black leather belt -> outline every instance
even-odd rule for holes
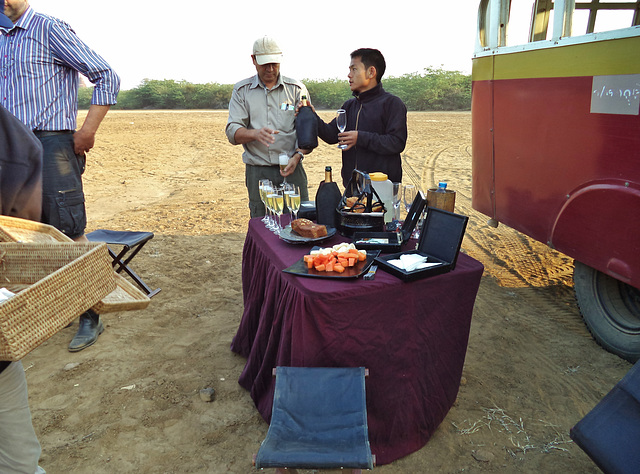
[[[73,132],[74,131],[70,130],[50,131],[48,130],[33,130],[33,133],[38,137],[43,137],[59,135],[68,134],[72,134]]]

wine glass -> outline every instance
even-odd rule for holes
[[[284,201],[285,206],[288,211],[291,212],[291,204],[290,195],[293,194],[295,185],[291,183],[283,183]]]
[[[283,171],[287,167],[289,159],[289,156],[285,153],[280,153],[279,156],[279,162],[280,170]],[[286,177],[284,177],[283,182],[283,184],[287,184]]]
[[[281,219],[284,208],[284,192],[282,188],[275,188],[272,197],[273,201],[272,202],[273,208],[275,213],[278,217],[277,227],[274,233],[279,236],[282,230]]]
[[[273,195],[276,189],[274,185],[269,181],[269,184],[265,185],[264,189],[265,197],[265,204],[269,218],[267,223],[265,224],[268,230],[275,232],[277,225],[274,217],[275,211],[274,213]]]
[[[404,186],[403,195],[403,199],[405,210],[408,213],[415,198],[417,194],[417,190],[414,184],[408,184]],[[412,233],[411,237],[416,239],[419,238],[419,226],[416,226]],[[408,218],[408,216],[404,219]]]
[[[300,190],[297,185],[293,185],[293,192],[289,196],[289,206],[290,210],[294,213],[295,219],[297,219],[298,212],[300,208],[301,203],[300,194]]]
[[[337,114],[336,119],[336,124],[339,131],[341,133],[345,131],[347,123],[346,110],[342,109],[340,109],[335,113]],[[343,144],[339,144],[337,148],[343,149],[347,148],[347,145]]]
[[[266,225],[269,220],[267,202],[267,189],[271,184],[270,180],[266,179],[260,179],[259,182],[259,192],[260,198],[262,202],[265,207],[265,214],[263,218],[262,217],[262,222]]]
[[[403,191],[403,200],[406,212],[408,213],[415,198],[417,194],[417,190],[414,184],[405,184]]]
[[[401,187],[401,183],[397,182],[392,183],[393,187],[393,198],[392,202],[393,210],[393,216],[392,221],[394,230],[401,227],[400,222],[400,207],[402,203]]]

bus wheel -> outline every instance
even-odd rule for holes
[[[636,362],[640,357],[640,290],[607,275],[586,265],[576,261],[574,269],[574,288],[578,304],[584,321],[595,340],[603,347],[609,351],[631,362]]]

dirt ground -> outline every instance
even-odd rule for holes
[[[241,253],[249,217],[240,148],[229,145],[224,134],[227,111],[113,111],[108,114],[99,132],[95,149],[89,154],[85,182],[90,230],[101,228],[155,232],[155,237],[132,264],[151,286],[162,288],[147,310],[104,314],[106,329],[94,346],[74,355],[66,350],[78,324],[63,330],[25,358],[34,424],[43,448],[40,464],[50,473],[252,473],[251,458],[268,430],[247,392],[236,383],[246,360],[228,350],[242,314]],[[602,349],[590,338],[574,303],[571,260],[504,226],[494,229],[486,225],[487,218],[471,209],[471,113],[409,113],[409,140],[405,154],[405,179],[425,189],[444,179],[457,192],[456,211],[471,216],[462,250],[486,265],[473,316],[469,346],[458,400],[429,443],[419,451],[374,471],[382,473],[526,472],[531,473],[600,472],[592,462],[569,438],[569,429],[589,411],[632,366]],[[305,160],[312,196],[327,164],[340,169],[340,156],[337,148],[323,144]],[[215,388],[215,399],[208,403],[200,400],[200,389]]]

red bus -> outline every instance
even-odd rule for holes
[[[489,217],[491,224],[503,223],[573,258],[575,294],[584,320],[595,339],[608,350],[632,362],[640,359],[640,1],[577,0],[482,0],[479,7],[477,40],[473,60],[472,85],[472,206]]]

